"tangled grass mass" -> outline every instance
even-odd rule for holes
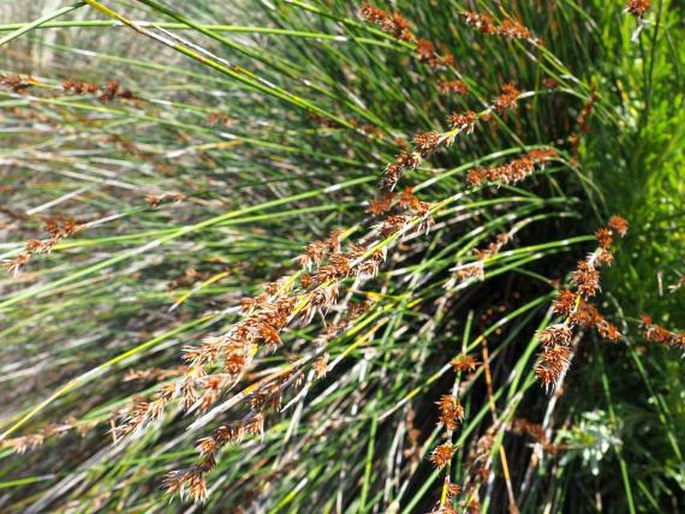
[[[336,0],[9,0],[0,7],[0,513],[189,512],[226,513],[679,513],[685,511],[685,330],[685,128],[682,5],[672,0],[360,1]]]

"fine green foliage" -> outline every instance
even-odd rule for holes
[[[595,512],[679,512],[685,491],[683,365],[685,209],[682,11],[670,0],[521,2],[289,0],[142,0],[16,1],[0,6],[0,254],[6,269],[0,271],[0,512]]]

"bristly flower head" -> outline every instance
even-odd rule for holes
[[[628,228],[628,223],[626,219],[618,215],[614,215],[610,217],[610,218],[607,224],[609,228],[615,231],[619,236],[623,238],[627,234]]]
[[[468,111],[464,113],[453,113],[449,116],[448,121],[452,128],[460,131],[464,131],[468,134],[473,132],[476,123],[478,119],[478,115],[473,111]]]
[[[545,346],[560,345],[568,346],[570,343],[572,335],[572,330],[567,324],[563,323],[552,325],[541,331],[539,335],[540,342]]]
[[[571,313],[575,306],[576,300],[576,295],[570,290],[567,289],[560,291],[556,301],[554,305],[554,313],[562,315],[567,316]]]
[[[438,91],[442,94],[448,94],[453,93],[459,95],[464,95],[468,93],[468,88],[465,83],[459,80],[454,80],[450,81],[441,79],[437,83],[437,87]]]
[[[460,15],[466,24],[487,35],[499,35],[509,39],[517,39],[526,40],[535,44],[540,44],[542,41],[534,37],[530,30],[517,20],[506,18],[499,25],[495,22],[494,18],[487,14],[483,14],[470,11],[462,11]]]
[[[451,443],[445,443],[436,447],[431,454],[430,460],[437,468],[441,468],[445,466],[451,460],[453,455],[454,455],[455,449]]]
[[[650,0],[628,0],[626,4],[626,11],[636,18],[641,19],[644,15],[649,9],[651,5]]]
[[[457,397],[450,395],[442,395],[440,399],[436,404],[438,405],[440,413],[440,422],[449,430],[455,430],[463,420],[464,416],[464,410]]]
[[[519,98],[522,92],[511,82],[502,85],[501,89],[502,93],[494,102],[494,109],[501,114],[510,109],[515,109]]]
[[[607,249],[612,245],[613,241],[612,234],[611,230],[604,228],[600,228],[595,232],[595,236],[597,241],[599,245],[602,249]]]
[[[579,294],[586,299],[595,295],[599,288],[599,282],[600,276],[599,272],[592,264],[585,260],[583,261],[579,261],[577,268],[573,273],[571,277],[571,282],[577,286]]]
[[[536,367],[535,372],[538,378],[546,388],[550,388],[556,385],[569,367],[571,356],[571,348],[564,345],[554,345],[554,344],[544,348],[544,350]]]
[[[455,370],[459,372],[466,372],[471,373],[476,370],[479,363],[473,356],[469,355],[460,354],[450,362],[450,363]]]
[[[360,10],[361,16],[370,22],[374,23],[385,32],[389,33],[398,39],[405,41],[413,41],[415,38],[410,29],[409,24],[400,12],[388,13],[374,6],[370,2],[365,1]]]
[[[433,153],[436,149],[441,139],[441,133],[436,131],[430,131],[426,132],[421,132],[416,134],[414,138],[414,143],[421,156],[426,157]]]

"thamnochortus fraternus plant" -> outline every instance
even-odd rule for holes
[[[632,364],[654,400],[654,426],[664,434],[671,457],[682,460],[671,410],[648,376],[649,358],[663,345],[676,363],[684,347],[676,313],[657,321],[630,311],[631,294],[612,291],[635,256],[625,248],[654,235],[629,216],[637,210],[602,191],[628,165],[621,158],[600,169],[606,143],[630,153],[634,141],[648,141],[650,116],[639,114],[656,102],[655,68],[675,30],[667,2],[559,3],[440,2],[234,1],[229,9],[212,2],[86,0],[54,11],[2,6],[0,95],[4,110],[0,228],[5,269],[0,304],[4,398],[0,510],[11,512],[82,511],[343,512],[597,511],[610,504],[622,513],[673,505],[678,482],[665,472],[652,482],[631,475],[620,438],[620,413],[611,399],[611,374],[604,369],[605,353]],[[602,364],[600,404],[579,408],[590,394],[580,377]],[[633,82],[613,77],[618,64],[646,80],[644,90],[625,90]],[[681,277],[670,267],[664,292],[676,308]],[[606,410],[605,439],[583,426]],[[601,462],[601,480],[576,481],[586,469],[589,477]],[[642,54],[639,71],[632,65],[634,52]]]

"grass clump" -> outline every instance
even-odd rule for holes
[[[5,512],[91,511],[324,512],[677,512],[682,498],[682,411],[683,289],[678,257],[682,242],[682,93],[677,6],[667,2],[506,3],[305,1],[234,2],[229,11],[213,2],[83,1],[50,12],[34,2],[0,7],[3,129],[1,234],[5,269],[0,302],[4,412],[0,422],[0,505]]]

